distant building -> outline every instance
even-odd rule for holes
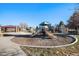
[[[68,31],[67,32],[67,27],[65,25],[63,21],[60,21],[59,25],[58,26],[58,31],[61,33],[67,33]]]
[[[0,26],[0,31],[3,32],[18,32],[19,30],[20,29],[16,26],[11,25],[7,25],[5,26]]]

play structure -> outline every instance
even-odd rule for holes
[[[51,28],[51,24],[48,22],[42,22],[39,26],[39,27],[35,33],[33,33],[32,37],[39,36],[45,38],[51,38],[49,39],[55,38],[56,40],[56,36],[50,31],[52,31]]]

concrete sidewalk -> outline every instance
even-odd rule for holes
[[[20,46],[12,42],[11,41],[12,37],[13,39],[14,37],[9,36],[11,37],[0,37],[0,56],[26,56],[26,54],[21,50]]]

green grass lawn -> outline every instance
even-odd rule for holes
[[[21,48],[26,54],[33,56],[78,56],[79,54],[79,39],[78,42],[73,45],[65,47],[55,48],[31,48],[33,47],[29,48],[31,47],[21,46]],[[79,38],[79,36],[77,35],[78,40]]]

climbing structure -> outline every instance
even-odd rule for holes
[[[38,36],[42,36],[44,39],[46,37],[51,39],[54,38],[56,39],[56,37],[51,31],[51,24],[48,22],[42,22],[39,26],[36,32],[36,33],[33,34],[33,37]]]

